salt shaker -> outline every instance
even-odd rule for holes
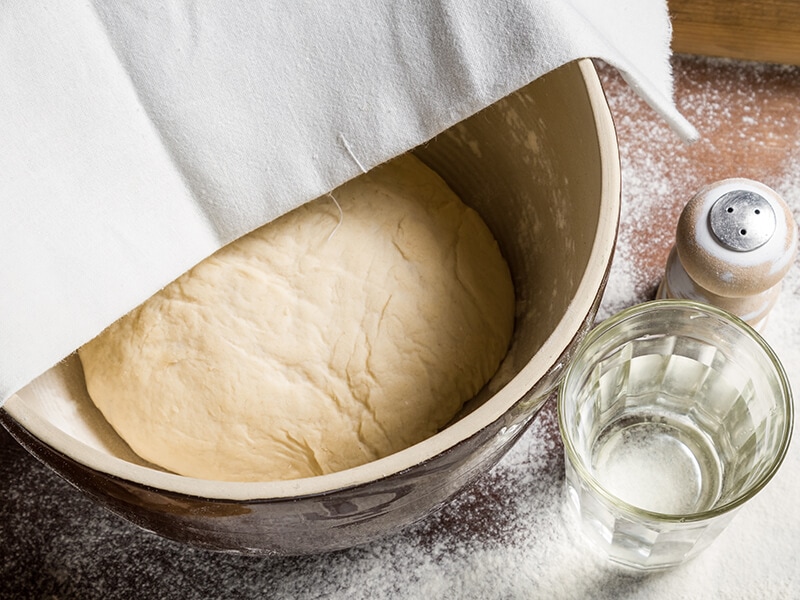
[[[690,299],[715,305],[740,317],[756,329],[762,328],[780,290],[782,279],[790,267],[797,251],[797,227],[789,207],[775,191],[760,182],[742,178],[732,178],[713,183],[703,188],[687,204],[680,215],[676,235],[676,242],[668,257],[664,277],[657,293],[657,298]]]

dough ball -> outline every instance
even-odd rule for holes
[[[513,328],[514,296],[509,270],[488,228],[475,212],[465,206],[436,174],[410,155],[392,161],[332,192],[343,214],[329,196],[321,197],[228,245],[167,286],[79,350],[91,398],[118,433],[141,457],[176,473],[199,478],[238,481],[293,479],[335,472],[392,454],[435,434],[492,376],[507,350]]]

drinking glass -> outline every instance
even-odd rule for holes
[[[613,561],[638,569],[655,570],[673,567],[699,554],[722,531],[739,508],[765,486],[777,471],[786,453],[792,432],[793,408],[790,386],[778,358],[762,337],[742,320],[716,307],[685,300],[667,300],[642,303],[623,311],[597,326],[583,341],[567,369],[558,392],[558,422],[565,449],[567,490],[584,532]]]

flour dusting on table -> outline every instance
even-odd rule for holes
[[[30,531],[25,524],[17,526],[34,539],[43,557],[36,574],[59,597],[114,597],[115,584],[180,589],[186,599],[236,596],[241,598],[412,599],[580,598],[701,599],[800,598],[800,479],[800,441],[796,438],[781,470],[770,484],[745,506],[713,545],[692,562],[670,572],[648,576],[621,573],[588,548],[577,533],[563,497],[563,457],[552,397],[529,429],[501,462],[437,513],[397,535],[363,547],[326,555],[295,558],[240,557],[188,549],[136,530],[76,495],[69,496],[66,485],[56,479],[52,485],[70,501],[41,500],[57,519],[87,511],[94,515],[86,527],[48,542],[46,531]],[[716,60],[679,57],[675,59],[679,106],[705,137],[691,147],[683,144],[625,86],[611,69],[600,70],[617,123],[623,173],[623,204],[618,247],[598,319],[605,318],[627,306],[652,298],[661,278],[682,206],[701,185],[726,177],[741,176],[763,181],[782,195],[800,221],[800,126],[796,117],[800,87],[800,69]],[[785,277],[783,290],[763,333],[785,365],[796,394],[800,392],[800,260]],[[7,480],[30,489],[32,477],[46,478],[45,468],[37,464]],[[104,569],[113,554],[123,555],[130,570]],[[17,494],[9,494],[9,507],[20,506]],[[774,165],[765,171],[752,168],[757,164]],[[103,575],[98,583],[93,575],[99,568]],[[704,83],[710,73],[716,85]]]

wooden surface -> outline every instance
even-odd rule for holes
[[[677,52],[769,62],[800,65],[800,0],[667,0],[673,23],[673,49]]]
[[[499,598],[700,599],[800,598],[800,514],[797,509],[800,444],[794,444],[780,473],[733,521],[718,542],[682,569],[646,578],[615,574],[596,565],[581,541],[570,532],[563,511],[563,454],[556,423],[552,400],[506,458],[436,514],[400,534],[365,547],[327,555],[298,558],[245,557],[194,550],[156,537],[99,508],[28,455],[4,431],[0,431],[0,598],[118,599],[311,598],[398,600],[448,598],[479,600]],[[686,146],[610,67],[600,69],[619,136],[623,195],[619,240],[600,316],[652,297],[660,280],[682,206],[700,186],[723,177],[746,176],[780,189],[800,218],[800,69],[684,56],[674,58],[677,105],[702,134],[699,142]],[[800,261],[776,309],[770,337],[786,364],[796,390],[800,390],[800,315]]]

